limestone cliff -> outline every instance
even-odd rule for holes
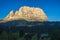
[[[11,11],[10,12],[7,16],[6,16],[4,20],[8,20],[12,19],[15,14],[13,10]]]
[[[25,6],[22,7],[17,11],[14,13],[14,11],[12,11],[6,16],[4,20],[9,20],[7,21],[16,20],[24,20],[32,22],[33,20],[33,22],[37,21],[41,22],[48,21],[47,18],[47,17],[41,8],[37,8]]]

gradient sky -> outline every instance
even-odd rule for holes
[[[0,0],[0,19],[2,19],[12,10],[16,11],[17,10],[21,7],[24,6],[37,7],[38,7],[42,8],[48,17],[48,20],[51,21],[60,21],[60,0]]]

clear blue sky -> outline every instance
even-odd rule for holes
[[[17,10],[22,6],[29,6],[34,7],[38,7],[42,8],[48,17],[48,20],[51,21],[60,21],[60,0],[0,0],[0,19],[4,18],[8,13],[12,10],[16,11]]]

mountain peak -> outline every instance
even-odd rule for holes
[[[13,19],[13,17],[15,14],[13,10],[11,11],[10,12],[5,18],[5,20],[10,20],[12,17]]]
[[[16,19],[20,20],[23,19],[21,20],[31,21],[29,22],[36,21],[47,21],[47,17],[41,8],[37,8],[25,6],[21,7],[18,11],[14,12],[13,10],[9,12],[11,13],[7,14],[9,15],[5,17],[5,20],[11,21],[12,20],[18,20]]]

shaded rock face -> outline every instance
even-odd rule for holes
[[[21,7],[18,11],[14,12],[13,10],[6,16],[4,20],[9,20],[7,21],[16,20],[24,20],[32,22],[38,21],[41,22],[48,21],[47,18],[47,17],[41,8],[36,8],[25,6]]]

